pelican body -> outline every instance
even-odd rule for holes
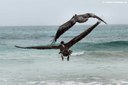
[[[84,31],[80,34],[69,41],[70,42],[64,43],[64,41],[61,41],[60,45],[55,45],[41,46],[32,46],[28,47],[14,46],[18,48],[29,49],[37,49],[41,50],[46,49],[59,49],[60,50],[59,54],[61,54],[62,61],[63,59],[64,61],[64,56],[66,56],[68,61],[69,61],[69,56],[71,55],[72,51],[70,49],[71,47],[81,40],[89,34],[94,28],[100,24],[100,21],[97,21],[94,25],[88,28],[88,29]]]

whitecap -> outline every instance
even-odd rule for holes
[[[46,81],[44,82],[43,80],[42,83],[41,81],[39,85],[88,85],[85,83],[81,82],[69,81],[59,81],[61,82],[57,81]]]
[[[80,52],[75,52],[70,55],[74,56],[79,56],[84,54],[86,52],[82,51]]]
[[[118,80],[112,79],[110,80],[107,81],[109,82],[97,81],[84,82],[72,81],[30,81],[25,84],[30,85],[128,85],[128,81],[122,80]]]

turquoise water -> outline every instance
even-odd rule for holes
[[[66,61],[62,61],[60,55],[58,54],[59,50],[35,50],[19,49],[14,47],[14,45],[27,46],[47,45],[51,43],[54,36],[58,27],[59,26],[22,26],[0,27],[0,85],[127,85],[128,83],[128,25],[100,25],[91,32],[88,36],[78,43],[72,47],[73,53],[71,57],[69,62],[65,60]],[[88,26],[75,26],[67,32],[62,36],[60,38],[57,42],[58,45],[61,40],[63,40],[67,42],[75,36],[82,32],[83,30],[87,29]]]

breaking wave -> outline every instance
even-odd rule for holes
[[[128,83],[128,81],[122,80],[118,80],[112,79],[107,82],[97,81],[85,82],[87,83],[83,82],[69,81],[43,81],[37,82],[39,81],[33,81],[27,82],[27,84],[32,85],[37,85],[35,84],[42,85],[127,85]]]
[[[127,50],[128,48],[128,41],[113,41],[109,42],[97,43],[78,43],[78,45],[75,45],[75,48],[81,50],[79,49],[88,51],[92,50],[90,51],[95,50]]]

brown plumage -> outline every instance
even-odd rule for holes
[[[74,26],[76,22],[80,23],[84,23],[85,22],[90,18],[95,18],[105,23],[106,25],[107,23],[106,22],[96,15],[92,13],[85,13],[87,14],[76,15],[76,14],[68,21],[60,26],[59,25],[59,29],[58,29],[54,38],[52,44],[56,42],[57,40],[62,34],[68,30],[73,26]]]
[[[71,52],[71,49],[70,51],[69,49],[78,42],[88,35],[94,28],[100,24],[100,21],[98,21],[98,22],[94,24],[94,25],[90,27],[86,30],[77,36],[72,39],[68,42],[63,45],[65,45],[67,50],[69,50],[68,52]],[[37,49],[41,50],[46,49],[61,49],[61,45],[50,45],[46,46],[32,46],[28,47],[14,46],[18,48],[29,49]],[[69,53],[69,55],[63,53],[64,57],[65,55],[68,56],[71,54]]]

